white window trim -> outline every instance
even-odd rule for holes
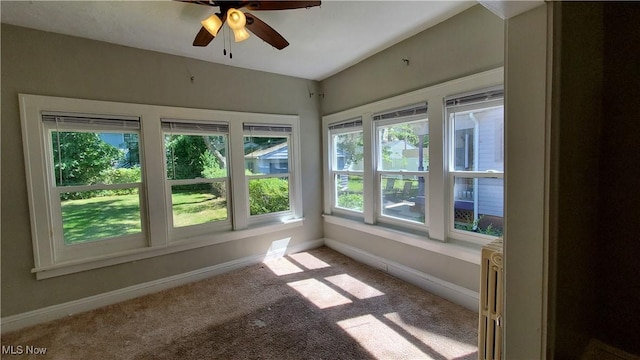
[[[115,131],[116,132],[141,134],[139,130],[134,131],[118,126],[112,126],[104,122],[98,125],[82,123],[55,123],[42,121],[42,141],[44,141],[45,164],[43,177],[40,179],[45,182],[47,187],[45,190],[48,195],[46,202],[54,224],[62,224],[62,218],[60,194],[68,192],[81,192],[86,191],[131,188],[136,188],[138,193],[140,212],[141,229],[140,233],[119,236],[108,238],[95,239],[91,241],[68,245],[64,243],[63,226],[51,226],[51,233],[53,238],[58,240],[52,242],[52,249],[57,259],[61,261],[70,260],[80,257],[89,257],[98,256],[105,253],[124,251],[143,247],[147,245],[146,235],[147,231],[146,210],[144,200],[144,177],[140,183],[99,184],[81,185],[66,185],[56,186],[56,174],[51,163],[46,159],[53,159],[51,134],[56,131],[65,132],[84,132],[89,133]],[[142,162],[143,154],[140,150],[140,159]],[[68,115],[77,116],[80,114],[65,114]]]
[[[427,194],[429,194],[426,212],[429,226],[427,239],[443,242],[459,240],[456,233],[450,231],[449,203],[450,197],[446,151],[448,142],[445,138],[446,125],[444,99],[453,94],[459,94],[502,85],[504,81],[504,68],[495,69],[453,80],[332,114],[323,116],[323,144],[324,204],[324,215],[332,215],[331,167],[328,131],[330,125],[361,116],[363,123],[365,156],[364,163],[365,185],[364,194],[365,198],[364,223],[375,226],[375,208],[368,199],[373,199],[376,194],[374,163],[372,147],[375,142],[375,131],[372,132],[373,114],[384,112],[389,109],[400,108],[426,102],[428,106],[429,132],[430,136],[428,184]],[[483,236],[478,236],[478,243],[489,243]]]
[[[338,206],[337,201],[338,193],[337,195],[335,180],[336,175],[345,175],[362,176],[364,179],[364,172],[357,170],[347,170],[333,169],[333,160],[336,156],[335,149],[332,138],[333,135],[349,134],[350,133],[362,132],[363,130],[362,126],[355,126],[353,127],[335,129],[329,129],[329,133],[328,138],[331,146],[329,146],[329,156],[331,169],[330,172],[330,178],[332,183],[330,187],[331,191],[331,202],[330,204],[332,213],[342,214],[348,216],[359,218],[363,217],[363,212],[341,207]]]
[[[390,119],[374,121],[375,150],[374,159],[376,166],[374,170],[376,182],[375,184],[376,198],[376,220],[381,223],[385,223],[399,227],[403,227],[417,231],[428,231],[429,226],[428,205],[428,200],[427,196],[428,192],[429,174],[429,170],[419,171],[397,170],[380,170],[383,159],[379,156],[380,152],[378,141],[378,129],[382,127],[419,121],[428,121],[427,114],[422,114]],[[390,175],[411,176],[424,177],[424,190],[423,195],[425,199],[425,219],[423,224],[390,216],[383,214],[382,203],[381,177],[385,175]]]
[[[208,233],[232,230],[231,219],[232,214],[230,210],[231,204],[233,200],[230,187],[231,179],[229,173],[229,161],[227,161],[227,177],[206,179],[205,178],[183,179],[177,180],[167,179],[166,156],[166,149],[164,146],[164,137],[167,135],[180,135],[201,136],[205,134],[218,135],[226,134],[227,144],[227,158],[229,158],[229,134],[203,131],[178,130],[174,133],[170,131],[163,130],[163,154],[165,159],[164,164],[165,188],[165,192],[167,215],[167,221],[169,228],[169,241],[175,242],[185,238],[189,238]],[[171,187],[174,185],[185,185],[205,183],[214,183],[216,182],[224,182],[226,190],[227,214],[227,219],[211,222],[180,227],[175,227],[173,222],[172,195],[172,191]],[[229,126],[226,122],[179,119],[166,119],[164,118],[160,121],[165,122],[169,121],[175,123],[211,125],[221,124]]]
[[[454,184],[456,177],[477,178],[487,178],[504,179],[504,171],[496,171],[492,170],[480,171],[469,171],[455,170],[453,154],[455,145],[451,140],[454,129],[454,124],[449,117],[449,110],[445,107],[445,113],[444,118],[446,129],[446,151],[448,174],[447,183],[447,187],[449,191],[449,197],[448,201],[449,207],[448,222],[449,226],[448,231],[450,237],[469,242],[484,245],[496,238],[493,236],[455,229],[455,215],[453,205],[455,201]],[[473,104],[458,105],[449,107],[454,112],[463,112],[479,109],[479,104],[482,109],[498,107],[504,105],[504,97]],[[476,89],[473,93],[481,93],[484,89]],[[463,96],[466,94],[461,94],[458,96]],[[506,194],[506,188],[504,193]]]
[[[299,130],[299,117],[283,117],[279,119],[263,117],[259,117],[245,120],[243,125],[281,125],[290,126],[292,130],[290,133],[263,131],[251,131],[243,130],[242,141],[239,145],[243,147],[241,152],[243,159],[242,166],[238,172],[241,171],[244,185],[243,191],[245,198],[245,222],[246,226],[275,222],[288,222],[302,217],[302,191],[301,176],[297,175],[301,168]],[[256,175],[246,175],[244,161],[244,136],[256,136],[287,137],[289,162],[289,170],[287,173]],[[287,177],[288,179],[290,206],[290,210],[266,214],[254,215],[250,215],[249,202],[249,189],[248,184],[250,179],[271,178],[277,178],[279,177]]]
[[[19,94],[19,100],[28,197],[34,258],[34,267],[32,271],[38,279],[48,278],[196,248],[292,228],[303,226],[301,177],[297,174],[300,170],[299,117],[294,115],[261,114],[113,102],[23,94]],[[62,260],[56,256],[55,248],[50,235],[54,226],[50,200],[50,186],[47,177],[47,153],[44,126],[41,116],[42,112],[94,114],[109,117],[133,116],[140,118],[140,152],[145,155],[142,163],[144,200],[140,205],[146,209],[146,241],[143,247],[128,249],[109,254]],[[230,167],[231,179],[240,179],[240,181],[229,181],[234,200],[232,208],[233,231],[200,234],[171,240],[167,203],[163,132],[160,119],[188,119],[198,121],[210,121],[225,122],[229,124],[229,164],[239,164]],[[292,173],[296,175],[290,182],[292,198],[292,215],[257,227],[249,227],[246,204],[247,197],[244,171],[243,122],[257,123],[284,124],[292,126]]]

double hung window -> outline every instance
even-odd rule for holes
[[[62,98],[21,94],[19,98],[34,256],[34,274],[41,279],[177,252],[301,226],[303,214],[300,168],[299,117],[294,115],[246,113]]]
[[[376,132],[376,154],[377,158],[376,175],[376,183],[379,190],[377,198],[377,215],[379,221],[405,224],[424,225],[426,220],[426,198],[429,161],[429,133],[426,103],[406,108],[377,114],[373,116]]]
[[[138,118],[102,118],[79,115],[49,113],[42,116],[46,153],[45,162],[47,171],[48,195],[52,218],[53,252],[59,260],[72,259],[79,256],[93,256],[145,246],[145,218],[140,147],[140,124]]]
[[[498,236],[502,235],[504,210],[504,143],[503,139],[504,121],[503,91],[499,88],[475,93],[447,98],[445,103],[449,133],[449,179],[451,192],[450,209],[450,223],[452,232],[471,233]]]
[[[258,222],[277,216],[290,216],[292,212],[292,198],[291,185],[292,173],[291,150],[292,146],[291,137],[292,127],[287,125],[249,124],[244,124],[244,165],[247,184],[250,222]]]
[[[422,239],[462,241],[478,244],[486,244],[496,237],[502,235],[504,211],[504,114],[502,82],[503,69],[495,69],[356,107],[323,117],[325,140],[325,213],[327,222],[342,225],[352,221],[364,231],[410,244],[419,244]]]
[[[229,182],[229,174],[227,165],[228,151],[228,125],[220,123],[196,122],[162,119],[162,126],[164,139],[166,166],[166,184],[169,204],[167,208],[171,209],[169,220],[172,229],[197,226],[209,229],[214,225],[230,227],[230,214],[228,208]]]
[[[361,118],[348,121],[329,126],[331,166],[332,192],[332,206],[333,210],[341,211],[355,214],[362,213],[364,204],[363,187],[363,177],[364,159],[363,146],[364,142],[362,124]]]

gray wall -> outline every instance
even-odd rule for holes
[[[504,57],[504,22],[481,6],[477,5],[433,27],[387,49],[321,82],[325,96],[322,102],[322,113],[326,115],[442,82],[502,66]],[[325,224],[325,237],[353,246],[373,254],[402,264],[471,290],[478,292],[479,266],[453,258],[363,233],[334,224]],[[411,59],[408,67],[402,62],[402,58]]]
[[[360,249],[377,256],[406,266],[473,291],[479,292],[480,266],[474,264],[404,244],[374,235],[361,233],[360,231],[334,224],[325,224],[325,238],[335,240],[352,247]]]
[[[265,254],[272,241],[293,235],[290,245],[321,238],[323,234],[321,219],[321,159],[319,103],[308,96],[308,86],[318,93],[318,84],[307,80],[247,70],[89,40],[38,31],[2,24],[1,34],[2,94],[1,208],[2,294],[1,316],[4,317],[206,267],[247,256]],[[297,114],[301,117],[302,177],[305,222],[303,227],[291,232],[261,236],[104,268],[38,281],[30,271],[33,266],[33,258],[18,101],[18,93],[173,106],[265,113]]]
[[[322,103],[322,114],[326,115],[447,81],[502,66],[504,62],[504,22],[479,4],[404,41],[400,42],[321,82],[324,99]],[[409,59],[409,66],[405,65],[403,58]]]

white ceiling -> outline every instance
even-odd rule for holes
[[[218,36],[206,48],[192,47],[193,39],[201,26],[200,21],[217,11],[219,8],[175,1],[11,1],[1,0],[1,21],[5,23],[52,32],[82,37],[138,48],[183,56],[222,64],[315,80],[322,80],[396,43],[420,32],[474,5],[476,1],[346,1],[324,0],[321,6],[307,9],[272,11],[256,11],[252,13],[281,33],[291,43],[287,48],[278,51],[254,35],[244,42],[227,45],[233,54],[233,59],[223,55],[223,36]]]

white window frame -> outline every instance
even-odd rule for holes
[[[297,122],[282,122],[270,123],[266,120],[264,121],[245,123],[243,126],[247,128],[254,127],[260,128],[278,127],[290,127],[291,131],[284,132],[264,130],[251,130],[245,129],[243,132],[243,144],[244,142],[244,137],[278,137],[287,138],[288,160],[288,173],[253,175],[247,175],[245,171],[244,160],[242,168],[246,185],[244,191],[246,198],[246,203],[245,201],[247,222],[248,226],[276,221],[286,222],[301,216],[301,206],[297,200],[297,194],[301,192],[301,188],[300,177],[297,173],[300,166],[300,161],[299,156],[294,155],[295,149],[299,149],[298,137],[294,133],[297,128]],[[251,215],[249,205],[250,200],[249,189],[249,181],[253,179],[263,179],[266,178],[288,178],[289,200],[289,210],[265,214]]]
[[[449,233],[451,237],[458,239],[483,245],[496,238],[493,236],[471,232],[455,228],[455,178],[470,178],[475,180],[483,178],[500,179],[504,179],[504,171],[491,170],[481,171],[455,170],[455,145],[453,139],[455,135],[455,125],[452,117],[453,113],[498,107],[504,107],[504,97],[494,99],[456,106],[445,107],[445,114],[447,145],[446,157],[447,156],[449,199]],[[500,86],[487,89],[481,89],[471,92],[479,94],[494,90],[501,90]],[[477,217],[478,200],[474,201],[474,213]],[[462,97],[469,94],[452,95],[450,98]],[[504,133],[501,140],[501,144],[504,145]],[[474,191],[474,197],[478,195],[478,191]],[[474,149],[474,153],[478,153],[479,149]]]
[[[168,172],[166,157],[166,148],[163,146],[163,154],[165,154],[165,168],[166,186],[165,186],[167,206],[167,221],[171,240],[175,241],[207,233],[223,231],[232,229],[232,215],[231,206],[232,202],[230,170],[231,165],[228,160],[230,158],[229,149],[229,132],[212,132],[205,130],[188,130],[180,128],[179,124],[192,125],[202,125],[203,127],[220,125],[228,127],[228,123],[216,121],[189,120],[179,119],[161,119],[162,123],[177,124],[177,129],[163,130],[163,144],[165,135],[184,135],[197,136],[214,135],[212,136],[224,135],[226,139],[227,169],[227,176],[216,178],[205,178],[199,177],[192,179],[169,179],[166,175]],[[217,182],[224,182],[226,194],[227,212],[227,219],[216,221],[179,227],[174,227],[173,217],[172,186],[177,185],[189,185],[207,183],[213,184]]]
[[[19,94],[19,101],[24,155],[34,257],[34,267],[31,271],[36,274],[36,279],[44,279],[183,251],[299,227],[304,224],[300,170],[299,116],[295,115],[248,113],[102,101],[23,94]],[[50,168],[47,164],[48,149],[45,125],[42,120],[42,113],[83,114],[94,117],[115,118],[140,118],[140,134],[139,139],[143,180],[140,205],[143,215],[144,242],[128,242],[128,248],[109,247],[110,241],[97,241],[87,244],[97,248],[103,246],[108,248],[79,253],[66,257],[61,257],[56,249],[53,233],[61,225],[53,210]],[[162,119],[185,119],[204,122],[213,121],[229,124],[228,147],[228,163],[229,175],[228,196],[233,199],[228,205],[233,230],[225,231],[196,231],[179,234],[172,232],[169,219],[171,209],[167,200],[166,164],[164,150],[164,136],[161,124]],[[243,123],[283,124],[291,127],[291,173],[290,186],[291,212],[285,216],[273,217],[270,222],[257,224],[249,221],[247,203],[247,184],[244,173]],[[129,187],[128,183],[108,186]]]
[[[362,122],[361,118],[338,122],[340,124],[331,124],[328,136],[329,140],[329,156],[331,167],[330,173],[332,185],[331,186],[331,212],[353,217],[362,218],[363,212],[338,206],[338,197],[336,179],[338,175],[353,176],[360,176],[364,178],[364,171],[358,170],[350,170],[338,169],[334,159],[337,159],[336,145],[334,142],[334,136],[353,133],[363,132],[362,125],[356,125]],[[338,127],[344,124],[351,124],[346,127]],[[362,203],[366,202],[365,198]]]
[[[111,132],[134,133],[139,135],[140,146],[142,142],[140,130],[130,130],[121,126],[108,124],[111,122],[117,124],[119,119],[115,116],[97,117],[93,115],[48,112],[46,115],[62,118],[91,118],[98,121],[74,122],[70,123],[63,120],[54,122],[42,121],[42,127],[45,155],[43,160],[45,176],[41,179],[46,183],[48,197],[46,202],[51,214],[52,222],[52,244],[54,256],[61,261],[66,261],[86,257],[93,257],[101,255],[145,247],[147,243],[146,238],[146,213],[144,197],[144,173],[142,168],[142,181],[137,183],[65,185],[56,185],[56,174],[54,170],[53,146],[52,137],[53,132],[83,132],[90,133]],[[62,203],[60,199],[60,194],[68,192],[80,192],[96,190],[112,190],[126,188],[137,188],[140,210],[141,232],[134,234],[85,241],[74,244],[65,244],[63,230]],[[141,165],[143,161],[143,153],[141,150],[139,154]]]
[[[428,192],[429,176],[429,169],[421,171],[395,170],[382,170],[382,158],[378,156],[381,152],[379,141],[379,129],[385,127],[404,124],[421,121],[428,121],[427,114],[402,117],[384,120],[374,120],[375,150],[376,157],[375,162],[376,166],[375,170],[376,188],[376,218],[378,222],[406,228],[417,231],[427,231],[429,226],[428,205],[428,200],[427,196]],[[424,186],[422,195],[425,200],[425,218],[423,223],[416,222],[386,215],[383,212],[383,198],[381,185],[383,176],[392,175],[404,177],[409,176],[424,177]]]
[[[450,213],[451,187],[447,153],[448,149],[447,128],[445,114],[445,99],[453,94],[461,94],[502,85],[504,78],[504,68],[498,68],[446,82],[328,115],[323,116],[323,150],[324,198],[324,212],[329,223],[343,220],[331,220],[337,217],[347,218],[332,207],[333,185],[332,176],[329,127],[345,120],[359,117],[363,119],[364,156],[364,209],[362,217],[364,225],[368,227],[370,233],[415,246],[421,241],[456,242],[460,241],[484,244],[491,242],[485,236],[469,237],[450,230],[453,225]],[[419,236],[420,241],[405,242],[402,236],[388,236],[389,232],[379,220],[374,199],[378,197],[379,180],[376,171],[375,147],[377,134],[372,116],[392,109],[402,109],[420,103],[428,103],[427,117],[429,121],[429,167],[427,179],[425,179],[427,197],[425,207],[425,226],[420,228],[426,230],[428,234]],[[400,226],[400,231],[405,230],[407,234],[415,235],[415,228],[401,224],[391,224]],[[398,226],[392,226],[392,233],[397,230]],[[425,244],[423,248],[432,248]]]

